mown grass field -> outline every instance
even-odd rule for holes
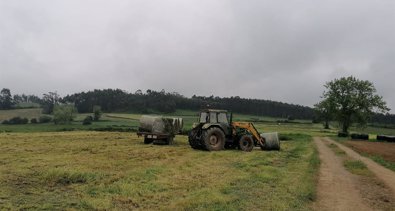
[[[177,136],[176,145],[170,146],[144,145],[142,138],[138,138],[133,132],[95,132],[90,130],[106,128],[138,129],[140,114],[105,113],[101,120],[86,126],[82,125],[82,121],[88,114],[77,114],[74,122],[69,125],[56,125],[52,123],[19,125],[0,125],[0,188],[0,209],[30,209],[63,210],[67,209],[114,210],[136,209],[141,210],[308,210],[315,197],[316,173],[319,163],[318,157],[311,136],[335,136],[338,129],[322,130],[322,124],[314,124],[304,119],[286,123],[277,121],[281,119],[234,114],[234,121],[249,121],[254,123],[259,132],[279,132],[280,136],[288,141],[281,141],[281,151],[262,151],[258,148],[249,153],[233,150],[214,152],[197,151],[190,148],[186,136]],[[40,116],[39,109],[19,109],[0,112],[0,118],[6,119],[18,116],[32,118]],[[183,117],[185,129],[190,129],[193,122],[197,122],[197,112],[180,110],[167,116]],[[364,131],[369,130],[372,135],[384,132],[394,132],[386,128],[380,129],[367,127]]]
[[[318,164],[318,157],[310,137],[305,135],[293,136],[293,140],[282,142],[282,150],[269,152],[256,149],[250,153],[233,150],[217,152],[210,152],[191,150],[184,136],[177,136],[176,145],[167,146],[144,145],[142,139],[131,133],[89,132],[60,132],[56,133],[0,133],[0,209],[42,209],[53,210],[76,209],[99,209],[184,210],[307,210],[315,195],[315,175]]]

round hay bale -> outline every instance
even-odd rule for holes
[[[261,148],[263,150],[280,150],[280,141],[278,137],[278,133],[276,132],[272,132],[274,133],[262,133],[261,136],[262,137],[265,139],[265,143],[263,147],[262,145]]]

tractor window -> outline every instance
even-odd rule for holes
[[[211,114],[210,112],[210,123],[217,123],[217,113],[212,112]]]
[[[203,113],[200,114],[200,123],[204,123],[208,122],[208,113],[203,112]]]
[[[218,122],[223,123],[229,124],[228,123],[228,122],[227,118],[226,113],[219,113],[218,116]]]

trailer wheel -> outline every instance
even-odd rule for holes
[[[247,135],[244,135],[240,138],[239,143],[239,148],[243,151],[249,152],[253,150],[254,146],[254,142],[251,136]]]
[[[153,141],[153,139],[145,137],[144,140],[144,144],[151,144]]]

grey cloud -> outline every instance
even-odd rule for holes
[[[359,78],[371,80],[392,109],[395,109],[395,101],[391,76],[394,71],[395,21],[395,2],[388,0],[375,1],[365,0],[342,1],[338,0],[324,1],[303,0],[293,1],[249,1],[201,0],[185,1],[181,0],[99,1],[62,1],[58,0],[24,1],[0,0],[0,86],[10,88],[13,92],[38,94],[55,90],[62,94],[97,88],[121,88],[129,91],[151,89],[176,91],[187,96],[198,95],[239,96],[277,100],[311,106],[319,100],[325,82],[341,76],[353,75]]]

